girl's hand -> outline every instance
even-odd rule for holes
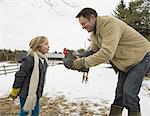
[[[14,96],[11,94],[9,94],[8,99],[12,101],[14,101],[17,97],[18,96]]]

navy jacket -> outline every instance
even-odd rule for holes
[[[22,63],[20,67],[20,70],[16,72],[15,76],[15,80],[13,86],[13,88],[21,88],[20,93],[19,91],[19,96],[23,98],[26,98],[28,95],[29,86],[30,82],[30,79],[32,72],[34,64],[34,60],[33,56],[29,55],[27,56],[26,56],[22,59]],[[36,95],[37,93],[37,97],[41,97],[43,92],[45,77],[47,66],[47,64],[45,60],[44,61],[43,65],[40,59],[39,60],[39,81],[37,90]]]

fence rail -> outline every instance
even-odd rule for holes
[[[16,64],[12,65],[1,65],[0,68],[0,75],[5,75],[3,74],[7,75],[8,73],[12,73],[16,72],[19,68],[20,64]]]

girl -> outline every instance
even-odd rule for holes
[[[46,55],[45,57],[45,53],[48,53],[49,47],[48,39],[46,37],[42,36],[37,36],[31,40],[29,45],[30,49],[30,50],[27,55],[22,59],[22,63],[18,72],[16,72],[15,76],[15,80],[13,86],[12,91],[9,96],[10,97],[14,99],[18,96],[20,97],[20,108],[19,116],[28,116],[26,115],[33,116],[38,116],[39,112],[39,100],[42,95],[43,91],[44,84],[46,71],[48,65]]]

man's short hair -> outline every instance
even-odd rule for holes
[[[96,17],[97,17],[97,13],[94,9],[90,8],[86,7],[88,8],[84,8],[77,14],[76,18],[80,18],[78,17],[82,16],[89,19],[92,14]]]

